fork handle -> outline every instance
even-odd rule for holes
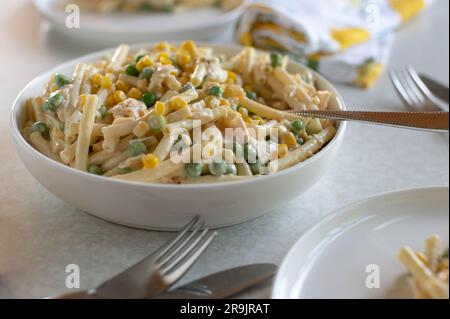
[[[343,111],[321,110],[316,111],[312,110],[307,110],[305,111],[288,111],[289,113],[305,117],[310,117],[337,120],[350,121],[355,121],[382,125],[398,127],[411,129],[431,131],[445,132],[449,130],[449,112],[385,112],[363,111]]]

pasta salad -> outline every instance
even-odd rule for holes
[[[113,55],[92,63],[79,63],[72,75],[54,74],[47,84],[42,95],[27,101],[27,121],[23,129],[23,135],[39,152],[54,160],[82,171],[123,180],[151,183],[165,183],[176,184],[232,181],[275,173],[304,161],[322,149],[337,134],[333,121],[298,117],[284,110],[327,109],[332,93],[317,89],[311,72],[306,69],[299,74],[290,74],[287,69],[289,58],[280,54],[264,52],[247,47],[231,58],[215,53],[211,47],[200,47],[190,40],[178,46],[162,42],[149,49],[131,51],[128,45],[120,45]]]
[[[411,289],[417,299],[449,299],[449,262],[448,249],[442,252],[442,241],[440,237],[436,235],[432,235],[425,241],[425,252],[414,252],[410,247],[406,246],[401,249],[398,256],[400,260],[410,272],[409,283]]]
[[[180,10],[197,8],[202,7],[217,7],[225,11],[231,10],[239,6],[242,2],[242,0],[78,0],[69,2],[79,5],[81,9],[103,13],[120,12],[165,12],[169,13]]]

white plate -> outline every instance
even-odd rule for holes
[[[405,270],[395,256],[402,246],[406,244],[417,250],[423,250],[424,241],[431,234],[440,234],[447,248],[449,239],[449,187],[436,187],[434,188],[414,189],[385,194],[348,206],[331,215],[305,234],[294,246],[285,259],[276,278],[273,293],[273,298],[375,298],[408,297],[398,294],[398,283]],[[366,280],[373,271],[366,272],[368,264],[379,266],[380,288],[370,288],[366,287]]]
[[[66,14],[60,0],[34,0],[35,5],[42,16],[52,24],[56,30],[70,37],[90,43],[106,45],[115,45],[122,42],[131,43],[137,42],[165,40],[174,41],[189,39],[198,40],[215,40],[223,34],[228,34],[243,11],[246,1],[240,6],[231,11],[226,12],[216,8],[201,8],[172,14],[158,13],[148,13],[128,14],[124,13],[114,14],[101,14],[81,11],[80,29],[70,29],[66,27]]]

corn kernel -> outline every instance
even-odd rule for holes
[[[112,89],[113,83],[111,79],[107,76],[104,76],[102,79],[101,87],[107,89]]]
[[[195,54],[196,50],[197,52],[197,47],[195,43],[191,40],[189,40],[182,44],[182,49],[183,49],[191,53],[191,54]]]
[[[260,125],[264,123],[264,121],[262,117],[256,117],[255,120],[258,121],[258,125]]]
[[[129,98],[134,98],[132,99],[140,100],[142,97],[142,93],[139,89],[135,88],[133,88],[127,92],[129,93],[127,94]]]
[[[148,169],[152,169],[156,168],[159,164],[159,160],[158,157],[152,154],[149,154],[144,157],[143,157],[142,161],[144,168]]]
[[[81,107],[82,106],[86,103],[86,95],[83,94],[79,96],[78,103]]]
[[[223,96],[226,98],[241,98],[245,97],[245,93],[241,87],[236,85],[226,85],[225,88]]]
[[[150,126],[144,121],[140,121],[136,126],[133,131],[133,134],[137,136],[139,138],[143,138],[150,130]]]
[[[288,153],[288,146],[285,144],[279,144],[278,149],[278,157],[281,158],[285,157]]]
[[[115,86],[117,90],[122,90],[120,91],[128,92],[130,90],[130,86],[128,84],[121,80],[117,80],[119,81],[116,81]]]
[[[246,117],[244,121],[249,124],[253,124],[253,121],[251,117]]]
[[[127,98],[126,94],[122,91],[119,90],[115,91],[113,95],[116,102],[119,103],[120,103],[126,100]]]
[[[297,145],[297,141],[294,134],[291,132],[289,132],[285,134],[284,139],[285,144],[290,148],[298,146]]]
[[[180,109],[181,108],[186,107],[188,104],[182,97],[178,96],[173,98],[170,100],[170,107],[175,109],[176,110]]]
[[[228,71],[228,77],[226,83],[231,84],[235,84],[237,81],[237,77],[236,73],[232,72],[233,71]]]
[[[156,101],[155,107],[155,111],[156,115],[165,115],[166,110],[166,106],[165,103],[158,101],[157,103]]]
[[[112,94],[107,98],[106,103],[107,107],[112,107],[116,105],[117,103],[115,99],[114,94]]]
[[[231,103],[226,99],[223,98],[219,101],[221,101],[221,105],[226,107],[230,107],[231,105]]]
[[[156,49],[154,50],[161,51],[169,51],[171,48],[170,44],[166,42],[161,42],[157,44],[156,44],[154,48]]]
[[[169,58],[165,57],[161,57],[159,60],[160,63],[164,65],[172,65],[173,63],[173,61]]]
[[[184,85],[191,81],[189,74],[187,73],[183,73],[180,78],[179,80],[182,85]]]
[[[205,98],[205,103],[208,108],[215,108],[221,105],[221,101],[218,97],[211,95]]]
[[[103,81],[103,76],[101,74],[97,73],[98,74],[93,75],[91,79],[91,81],[92,83],[97,85],[101,85]]]
[[[148,67],[150,67],[154,65],[154,63],[149,56],[146,56],[140,60],[136,65],[137,70],[140,72],[144,69]]]
[[[240,107],[238,111],[244,118],[248,118],[249,114],[248,115],[248,110],[245,108],[241,107],[241,109]]]
[[[183,52],[176,55],[176,57],[177,63],[184,68],[190,64],[192,60],[192,56],[188,53],[187,52]]]
[[[243,87],[245,91],[249,92],[253,92],[254,90],[252,86],[250,85],[244,85],[244,87]]]

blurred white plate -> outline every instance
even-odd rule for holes
[[[242,13],[247,1],[243,0],[241,5],[233,10],[226,12],[216,8],[201,8],[172,14],[158,13],[145,13],[129,14],[125,13],[101,14],[90,12],[81,12],[81,21],[79,29],[70,29],[66,27],[66,14],[60,0],[34,0],[35,5],[42,16],[52,24],[57,31],[71,37],[85,42],[106,45],[115,45],[123,42],[127,43],[164,40],[171,41],[190,39],[195,40],[213,40],[231,32],[234,27],[235,23]]]
[[[396,254],[405,243],[415,249],[423,251],[424,241],[430,234],[437,234],[441,236],[446,247],[448,247],[449,235],[449,187],[435,187],[434,188],[414,189],[380,195],[346,207],[328,217],[304,235],[293,247],[283,262],[276,279],[273,292],[273,298],[368,298],[408,297],[399,294],[401,278],[406,272],[404,267],[397,261]],[[379,266],[380,288],[367,289],[366,280],[371,273],[366,272],[368,264]]]

